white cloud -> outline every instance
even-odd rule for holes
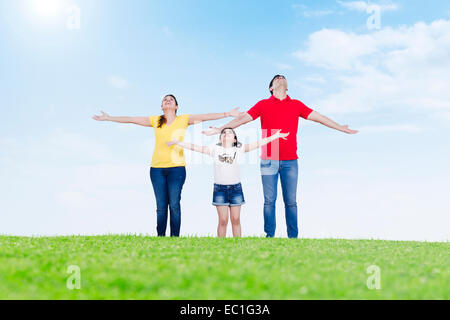
[[[374,41],[370,35],[359,35],[331,29],[324,29],[310,35],[308,39],[307,50],[294,52],[294,56],[309,64],[330,69],[349,69],[358,63],[357,58],[361,57],[374,52]]]
[[[127,87],[128,85],[128,81],[125,79],[119,76],[115,75],[112,75],[107,78],[107,82],[113,87],[119,89],[123,89]]]
[[[368,5],[366,2],[362,1],[350,1],[352,2],[337,1],[340,5],[346,8],[351,10],[362,11],[366,11],[366,9]]]
[[[331,10],[307,10],[302,12],[303,16],[308,18],[311,17],[320,17],[332,14],[334,12]]]
[[[326,82],[326,81],[323,77],[319,76],[309,76],[304,79],[304,80],[311,83],[318,83],[322,84]]]
[[[292,7],[297,13],[297,14],[301,15],[306,18],[316,17],[320,17],[332,14],[334,11],[328,9],[320,10],[308,10],[307,6],[300,4],[293,4]]]
[[[307,6],[306,6],[302,4],[292,4],[292,8],[295,10],[303,10],[307,9]]]
[[[339,84],[338,90],[318,99],[314,104],[320,106],[321,110],[333,113],[363,112],[382,107],[387,108],[399,108],[405,110],[423,110],[444,111],[450,109],[450,37],[450,20],[439,20],[428,24],[420,22],[412,26],[402,26],[398,28],[386,28],[367,34],[359,34],[330,29],[325,29],[312,33],[308,38],[305,49],[295,52],[294,56],[307,64],[321,69],[326,76],[327,80],[333,81]]]
[[[336,1],[342,6],[346,8],[346,9],[363,12],[367,12],[369,8],[374,6],[378,7],[381,11],[394,11],[398,9],[399,7],[398,5],[390,1],[385,1],[380,3],[376,3],[361,1],[348,1],[350,2],[342,1],[338,1],[340,0]]]

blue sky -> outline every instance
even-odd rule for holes
[[[360,130],[358,135],[350,136],[307,121],[300,121],[299,135],[300,174],[298,195],[300,236],[308,237],[369,238],[442,241],[449,238],[450,205],[446,199],[450,185],[450,146],[448,135],[450,124],[450,4],[446,1],[313,1],[198,1],[0,0],[0,86],[3,121],[0,127],[0,190],[2,197],[0,233],[23,235],[130,233],[155,234],[155,202],[148,171],[153,149],[154,129],[128,125],[96,122],[90,118],[102,109],[112,115],[156,115],[160,113],[161,96],[174,93],[180,104],[180,113],[222,112],[238,106],[245,110],[268,96],[268,83],[274,74],[283,73],[289,81],[289,95],[338,122]],[[217,220],[215,209],[211,204],[213,170],[211,164],[188,152],[188,176],[183,192],[182,234],[215,235]],[[243,235],[263,235],[262,192],[256,152],[244,166],[242,181],[247,204],[242,209]],[[210,124],[222,125],[223,120],[190,127],[186,138],[200,144],[210,144],[214,138],[204,138],[199,132]],[[243,140],[253,141],[258,137],[259,122],[255,121],[237,130]],[[367,21],[371,15],[365,9],[371,5],[378,5],[381,20],[378,28],[368,28]],[[286,236],[282,201],[279,197],[277,207],[277,236]],[[71,29],[66,26],[73,15],[72,6],[80,11],[80,28]]]

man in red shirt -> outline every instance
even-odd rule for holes
[[[261,163],[260,164],[264,196],[264,230],[267,237],[274,237],[276,225],[275,212],[275,205],[277,193],[278,176],[280,178],[285,206],[285,213],[288,238],[298,238],[297,204],[296,200],[297,192],[298,171],[297,136],[299,117],[320,123],[331,128],[350,134],[355,134],[359,131],[349,129],[347,125],[343,126],[309,108],[300,101],[291,98],[287,95],[288,85],[285,77],[281,75],[276,75],[269,84],[269,89],[272,97],[259,101],[256,105],[239,117],[219,128],[213,128],[203,133],[207,135],[219,134],[223,128],[236,128],[260,117],[263,138],[264,138],[281,129],[284,133],[290,133],[286,139],[279,139],[262,147]]]

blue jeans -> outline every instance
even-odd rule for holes
[[[285,214],[288,238],[298,238],[297,205],[296,198],[297,192],[298,170],[298,160],[261,160],[260,166],[263,186],[264,200],[264,230],[266,234],[266,237],[274,237],[276,226],[275,206],[277,195],[278,176],[280,176],[282,190],[285,207]]]
[[[186,178],[186,171],[184,166],[179,167],[165,168],[150,168],[150,176],[156,198],[157,212],[157,232],[158,236],[165,236],[168,216],[168,207],[170,210],[170,236],[178,237],[180,233],[181,221],[181,211],[180,204],[182,188]]]

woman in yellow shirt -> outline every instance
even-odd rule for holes
[[[184,184],[186,176],[185,163],[183,148],[176,146],[167,146],[165,142],[174,140],[183,141],[187,126],[205,121],[221,119],[230,116],[236,117],[242,114],[235,108],[228,112],[193,115],[185,114],[177,117],[178,103],[174,95],[169,94],[164,97],[162,103],[161,108],[163,112],[162,116],[139,117],[112,117],[102,111],[102,115],[93,117],[94,120],[101,121],[110,121],[122,123],[131,123],[148,127],[154,127],[155,133],[155,146],[150,171],[150,176],[155,195],[157,207],[157,232],[158,236],[165,236],[168,216],[168,207],[170,210],[170,236],[179,237],[181,222],[181,211],[180,204],[182,188]]]

